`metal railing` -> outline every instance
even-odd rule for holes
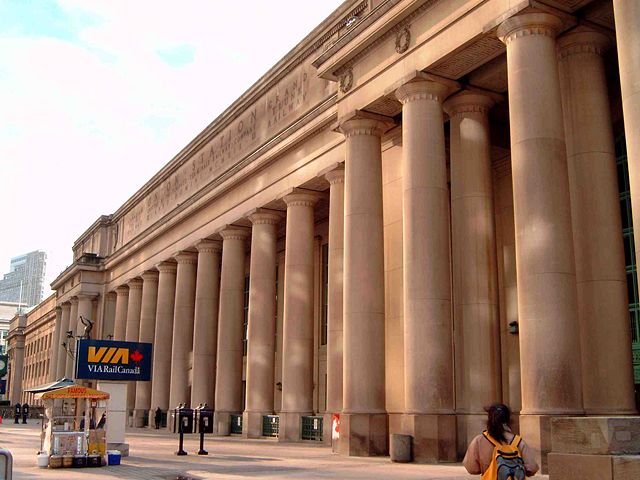
[[[13,462],[12,453],[8,450],[0,447],[0,480],[12,480]]]

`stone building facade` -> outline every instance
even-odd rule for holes
[[[9,333],[7,339],[9,366],[8,385],[9,399],[12,406],[18,402],[32,405],[40,405],[42,400],[36,400],[33,393],[25,391],[28,389],[45,384],[52,380],[52,355],[55,350],[53,343],[56,324],[56,295],[53,294],[25,314],[17,313],[11,321]]]
[[[74,263],[53,282],[58,310],[53,345],[60,346],[65,331],[81,332],[80,315],[94,319],[99,337],[154,343],[153,380],[129,387],[128,406],[133,424],[142,425],[147,411],[205,402],[215,407],[215,432],[228,435],[241,414],[243,436],[261,437],[264,415],[278,414],[280,440],[301,441],[303,416],[325,414],[325,441],[331,413],[341,414],[339,452],[350,455],[380,455],[388,452],[388,433],[413,434],[415,456],[420,461],[455,460],[482,426],[485,406],[498,400],[508,403],[518,415],[520,431],[543,456],[550,448],[549,426],[552,416],[635,414],[632,341],[638,341],[637,293],[630,204],[640,216],[640,62],[640,6],[621,0],[347,0],[114,213],[100,218],[73,244]],[[50,378],[73,375],[72,365],[60,347],[52,350]]]

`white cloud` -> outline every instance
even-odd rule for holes
[[[182,2],[102,0],[58,0],[67,17],[71,41],[40,35],[0,37],[0,216],[4,227],[0,242],[0,272],[7,271],[10,257],[35,249],[48,250],[48,283],[71,261],[71,247],[75,239],[100,215],[112,213],[185,145],[342,2],[204,1],[187,0]],[[192,52],[192,60],[169,62],[162,52]]]

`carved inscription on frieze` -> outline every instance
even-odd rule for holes
[[[134,207],[125,214],[121,234],[117,240],[117,247],[122,246],[147,227],[157,221],[241,160],[249,153],[292,123],[303,113],[326,98],[331,92],[328,81],[311,74],[310,59],[297,67],[259,98],[236,119],[221,131],[208,143],[184,162],[180,167],[143,197]]]

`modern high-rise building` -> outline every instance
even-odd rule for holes
[[[42,301],[43,297],[43,290],[46,266],[46,253],[42,251],[34,251],[29,253],[12,258],[10,262],[10,270],[0,282],[0,301],[11,302],[17,302],[25,304],[29,307],[36,305]]]

